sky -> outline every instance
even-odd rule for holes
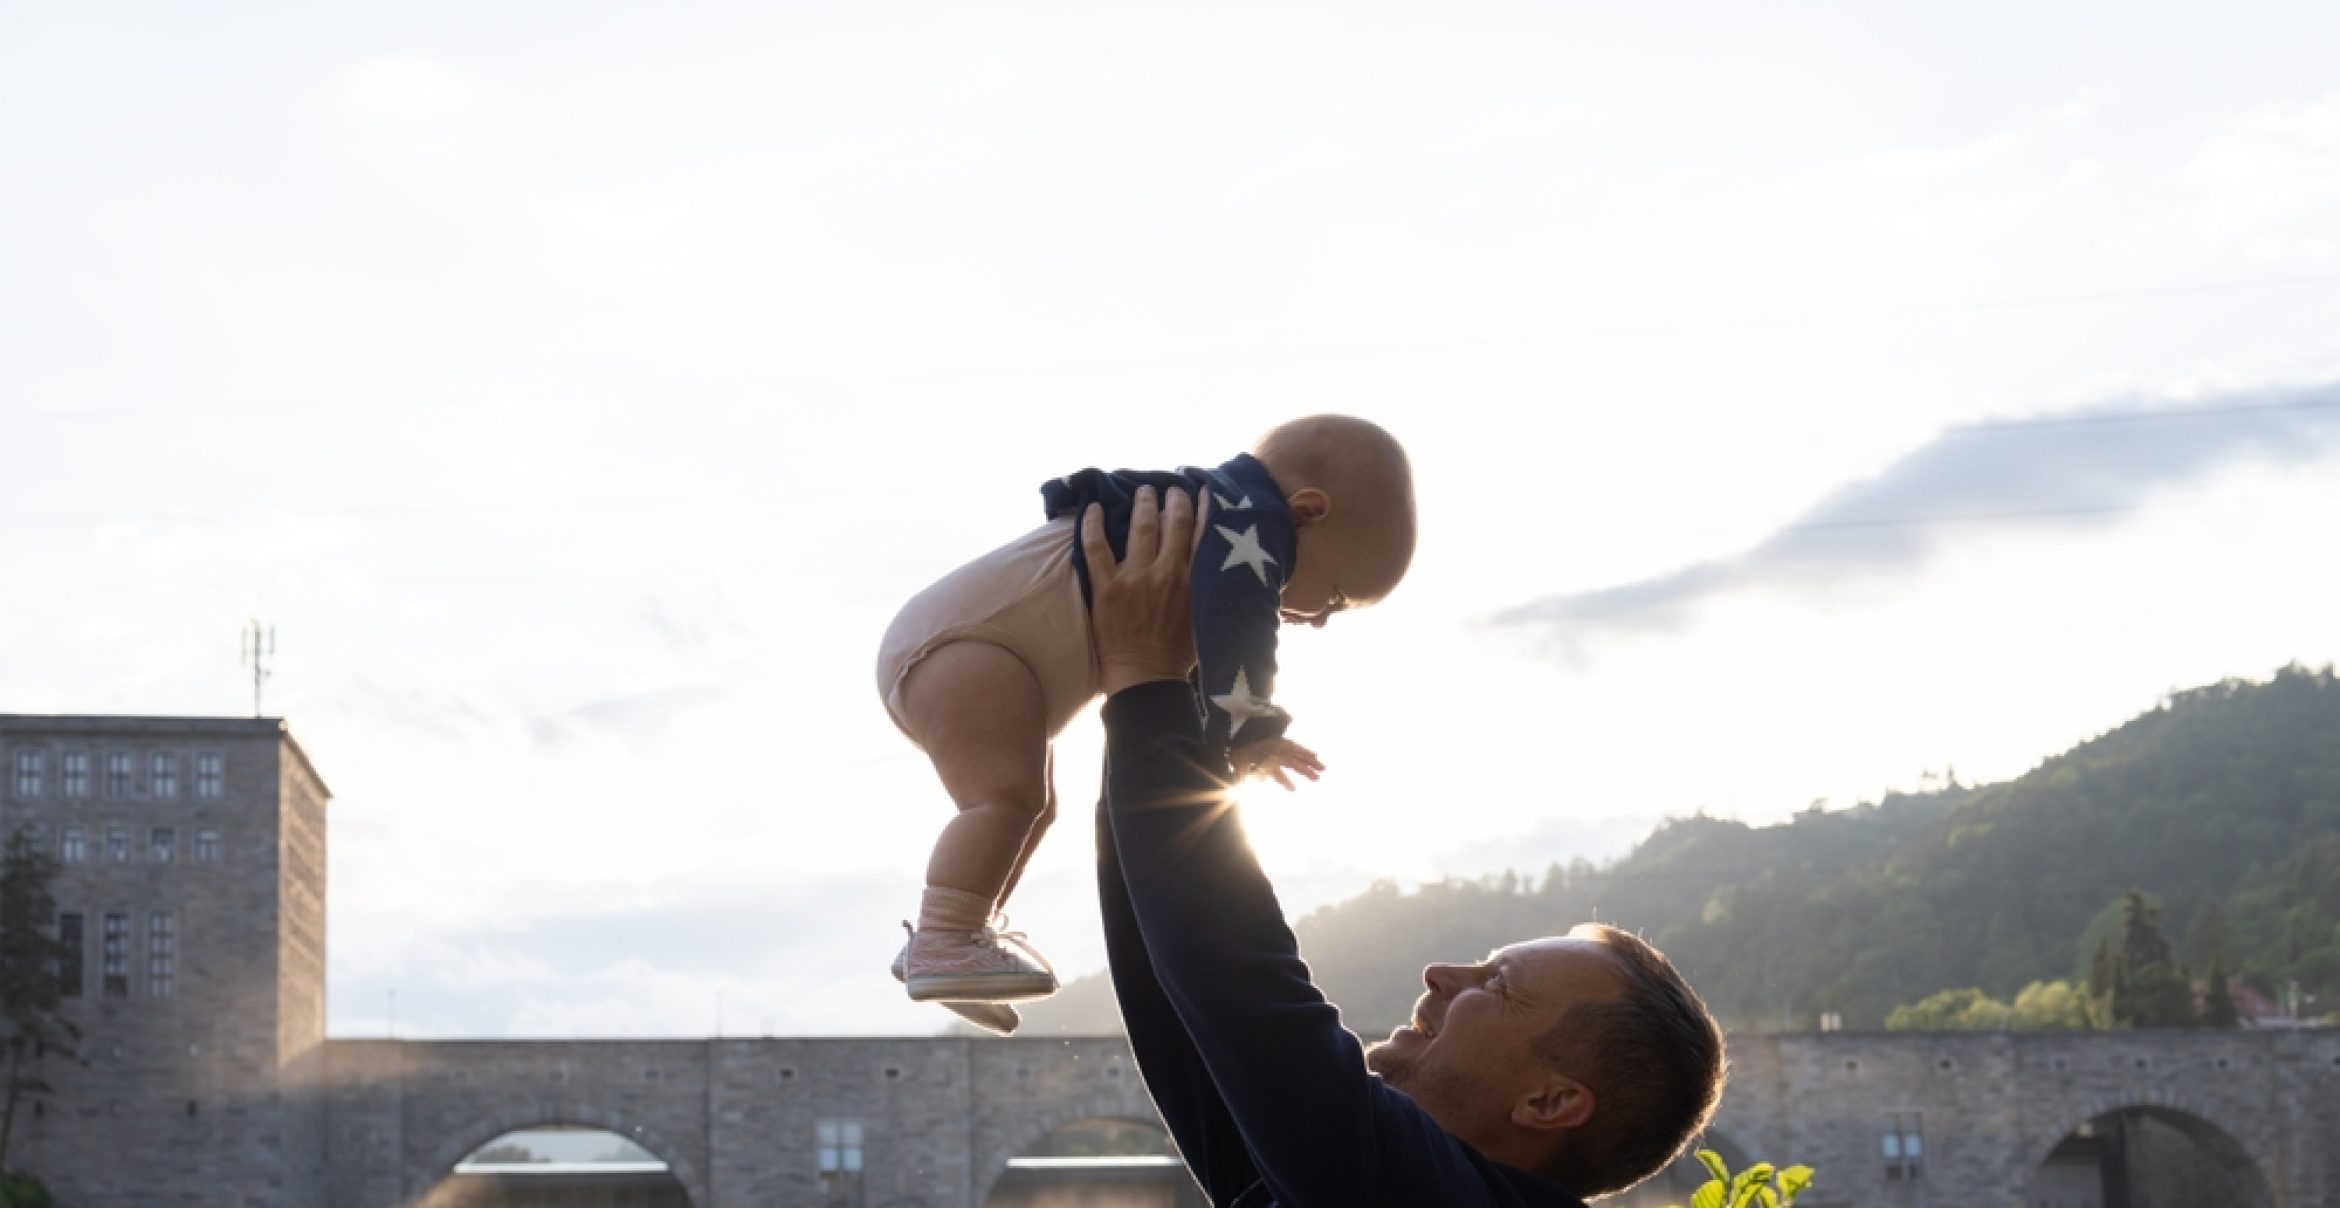
[[[904,999],[886,973],[948,802],[879,706],[871,667],[892,610],[931,579],[1039,523],[1038,484],[1079,467],[1216,464],[1282,418],[1330,410],[1376,418],[1412,450],[1423,534],[1410,579],[1382,606],[1285,636],[1278,698],[1330,770],[1300,793],[1246,793],[1245,824],[1294,918],[1367,887],[1619,856],[1661,819],[1700,811],[1759,823],[1929,782],[2006,779],[2192,685],[2334,660],[2340,489],[2340,7],[2253,2],[2035,5],[788,4],[10,5],[0,22],[0,712],[249,715],[238,633],[255,617],[278,634],[262,709],[285,718],[330,785],[329,1033],[477,1037],[930,1034],[952,1018]],[[1097,727],[1084,715],[1057,744],[1065,812],[1010,911],[1068,978],[1102,965],[1090,867]]]

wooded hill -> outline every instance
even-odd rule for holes
[[[1318,982],[1362,1035],[1378,1036],[1408,1016],[1425,962],[1471,959],[1498,945],[1596,919],[1640,932],[1672,957],[1729,1027],[1748,1030],[1806,1029],[1831,1010],[1851,1029],[1881,1028],[1890,1010],[1944,989],[1973,986],[2007,999],[2032,982],[2085,976],[2110,904],[2131,887],[2157,897],[2179,952],[2203,967],[2216,949],[2228,967],[2272,995],[2292,981],[2327,1005],[2340,998],[2340,678],[2294,665],[2263,684],[2233,680],[2174,694],[2147,713],[2006,783],[1899,795],[1841,810],[1813,809],[1763,828],[1701,815],[1668,821],[1620,861],[1428,885],[1408,893],[1388,884],[1304,918],[1295,928]],[[1029,1033],[1118,1031],[1109,987],[1101,975],[1074,981],[1055,999],[1029,1007]]]

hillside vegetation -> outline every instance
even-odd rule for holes
[[[2032,982],[2086,977],[2111,904],[2132,887],[2155,897],[2185,953],[2217,949],[2227,967],[2272,994],[2290,981],[2329,1004],[2340,991],[2340,683],[2331,671],[2289,667],[2264,684],[2233,680],[2175,694],[2141,716],[2006,783],[1900,795],[1842,810],[1814,809],[1762,828],[1700,815],[1666,822],[1621,861],[1433,884],[1405,893],[1388,884],[1304,918],[1295,929],[1319,982],[1363,1035],[1375,1036],[1408,1016],[1425,962],[1470,959],[1497,945],[1596,919],[1643,933],[1675,960],[1728,1025],[1743,1029],[1809,1028],[1823,1010],[1841,1013],[1848,1028],[1880,1028],[1893,1008],[1957,986],[2010,1000]],[[1090,978],[1029,1011],[1034,1031],[1114,1031],[1119,1024],[1102,978]]]

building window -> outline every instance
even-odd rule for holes
[[[825,1179],[858,1176],[862,1169],[862,1151],[863,1131],[861,1121],[825,1120],[817,1123],[818,1169]]]
[[[222,793],[222,756],[215,751],[197,754],[195,776],[195,793],[198,798],[218,798]]]
[[[175,754],[157,751],[150,756],[149,788],[152,796],[166,798],[176,796],[177,778],[177,762]]]
[[[58,917],[58,936],[61,947],[57,968],[59,992],[62,997],[80,997],[83,991],[84,971],[83,967],[84,953],[83,915],[79,913],[61,913]]]
[[[109,913],[103,916],[102,951],[102,995],[109,998],[128,997],[129,924],[128,915],[120,913]]]
[[[128,752],[108,752],[105,763],[105,792],[109,797],[122,798],[131,796],[134,792],[133,781],[133,758]]]
[[[126,826],[108,826],[106,833],[106,855],[109,860],[115,862],[128,862],[130,858],[130,829]]]
[[[1916,1180],[1923,1175],[1924,1153],[1920,1113],[1915,1112],[1888,1113],[1886,1127],[1882,1135],[1882,1150],[1888,1180]]]
[[[14,755],[15,791],[19,797],[40,796],[45,768],[45,752],[37,749],[19,748]]]
[[[150,836],[150,848],[151,858],[154,862],[167,864],[173,862],[175,857],[175,829],[168,827],[152,828]]]
[[[60,851],[60,858],[62,862],[70,864],[83,862],[86,857],[85,833],[78,827],[67,827],[62,832]]]
[[[173,993],[175,978],[176,946],[175,918],[170,912],[153,912],[149,916],[148,963],[149,993],[151,997],[170,997]]]
[[[60,779],[61,795],[71,798],[88,796],[89,780],[89,762],[87,753],[82,751],[68,751],[61,756]]]
[[[194,860],[198,863],[217,863],[220,859],[220,833],[215,830],[206,829],[198,831],[195,840]]]

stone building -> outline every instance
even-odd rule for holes
[[[54,888],[60,935],[73,949],[60,971],[68,1015],[84,1030],[83,1065],[49,1060],[42,1071],[57,1093],[19,1124],[10,1162],[41,1173],[65,1204],[173,1203],[198,1190],[208,1205],[323,1204],[324,1142],[321,1089],[325,1000],[325,784],[280,720],[0,716],[0,825],[32,827],[40,845],[61,861]]]

